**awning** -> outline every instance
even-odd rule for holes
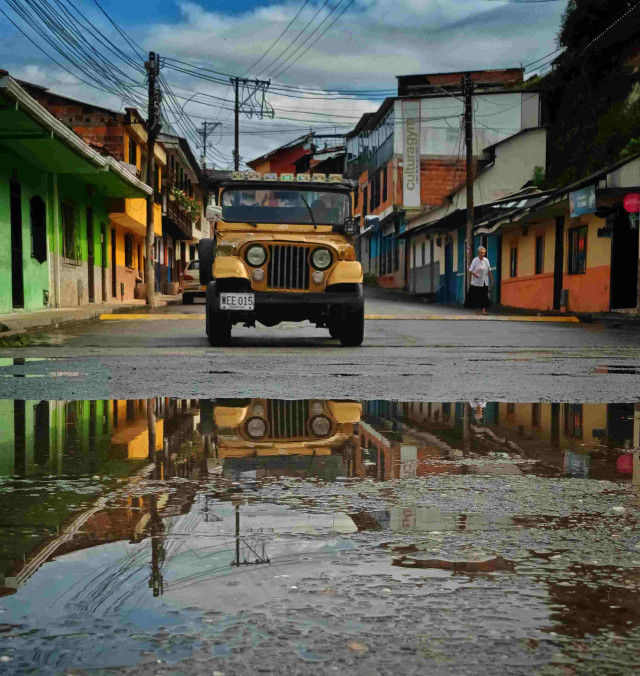
[[[105,157],[92,148],[30,96],[9,75],[0,79],[0,144],[44,171],[61,174],[73,174],[81,177],[82,181],[95,186],[108,197],[142,197],[152,193],[152,189],[127,171],[113,157]]]

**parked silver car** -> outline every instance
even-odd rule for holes
[[[204,298],[206,295],[206,286],[201,285],[199,279],[199,260],[191,260],[188,264],[182,274],[180,280],[183,291],[182,304],[192,304],[195,297],[200,297]]]

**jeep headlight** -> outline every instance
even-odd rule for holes
[[[328,435],[331,430],[331,421],[325,416],[317,416],[312,419],[310,424],[311,430],[313,434],[319,437],[323,437]]]
[[[359,232],[359,224],[357,220],[353,218],[347,218],[344,223],[344,233],[350,236],[356,236]]]
[[[263,246],[259,245],[252,245],[247,249],[245,257],[250,266],[257,267],[262,266],[266,259],[266,251]]]
[[[246,431],[249,436],[253,439],[257,439],[261,438],[266,435],[267,427],[267,423],[263,419],[256,417],[249,419],[246,425]]]
[[[328,249],[324,248],[318,248],[313,251],[311,258],[311,262],[314,268],[320,270],[324,270],[331,266],[332,261],[332,257],[331,253]]]

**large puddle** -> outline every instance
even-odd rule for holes
[[[0,673],[62,673],[86,669],[116,668],[139,673],[230,673],[423,672],[529,673],[543,667],[551,673],[634,673],[640,652],[640,442],[640,405],[547,403],[230,400],[153,399],[92,401],[0,401]]]

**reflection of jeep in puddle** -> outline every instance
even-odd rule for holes
[[[277,476],[316,476],[330,481],[341,475],[346,475],[355,455],[356,429],[361,413],[361,404],[347,401],[245,399],[241,400],[217,400],[210,411],[203,410],[203,431],[210,430],[214,441],[214,450],[223,467],[223,475],[230,477],[254,471],[256,477]]]

